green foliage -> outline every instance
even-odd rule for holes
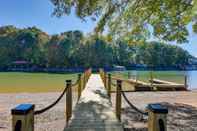
[[[168,41],[175,41],[178,43],[183,43],[188,42],[187,37],[189,34],[188,29],[185,27],[190,23],[192,23],[194,32],[196,32],[196,25],[197,21],[196,17],[197,5],[197,0],[51,0],[55,7],[54,11],[54,15],[59,16],[66,15],[70,14],[73,9],[76,12],[77,16],[84,20],[87,17],[91,17],[93,20],[98,19],[98,23],[95,29],[96,32],[102,32],[105,26],[107,26],[111,34],[114,35],[114,39],[124,36],[129,36],[131,41],[136,42],[140,41],[144,39],[147,39],[151,32],[156,37],[163,40]],[[154,29],[150,32],[150,28]]]
[[[188,52],[179,47],[161,43],[157,42],[148,42],[142,41],[138,43],[134,44],[130,43],[129,39],[123,37],[123,40],[111,41],[111,36],[88,36],[84,37],[82,32],[78,31],[70,31],[62,33],[59,35],[54,35],[50,36],[35,27],[22,29],[18,29],[14,27],[10,26],[6,27],[0,27],[0,68],[9,66],[13,61],[24,60],[29,62],[33,65],[40,67],[110,67],[114,65],[130,66],[134,64],[144,64],[150,66],[173,66],[184,65],[188,64],[188,61],[191,56]]]

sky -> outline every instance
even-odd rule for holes
[[[54,8],[50,0],[1,0],[0,3],[0,26],[11,25],[13,25],[19,28],[22,28],[35,26],[47,33],[50,34],[55,34],[63,32],[70,30],[80,30],[86,33],[92,32],[96,24],[96,23],[90,20],[88,20],[85,22],[75,16],[74,12],[70,15],[59,18],[52,16],[53,8]],[[197,57],[197,34],[195,34],[191,31],[191,27],[188,27],[190,32],[189,41],[189,42],[190,43],[178,45],[180,46],[187,50],[193,55]]]

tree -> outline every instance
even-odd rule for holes
[[[10,25],[6,26],[4,26],[0,27],[0,67],[5,67],[9,65],[12,61],[15,58],[13,57],[12,57],[14,53],[15,48],[14,41],[16,35],[19,31],[20,30],[15,27]]]
[[[102,32],[104,29],[104,27],[108,27],[110,33],[114,35],[113,39],[114,38],[125,36],[129,36],[132,41],[134,42],[147,38],[150,33],[150,28],[154,29],[153,30],[153,35],[160,39],[167,41],[175,41],[179,43],[183,43],[188,41],[187,37],[189,33],[186,27],[190,22],[193,26],[193,31],[197,33],[197,0],[51,0],[55,7],[53,14],[59,17],[63,15],[68,15],[74,9],[78,17],[84,20],[87,17],[91,17],[93,20],[98,19],[98,23],[95,29],[96,32]]]
[[[36,66],[41,67],[95,67],[111,67],[114,65],[130,66],[134,64],[144,64],[150,66],[164,67],[167,66],[183,66],[189,64],[189,59],[193,57],[186,51],[179,47],[168,44],[157,42],[142,42],[134,44],[131,44],[128,39],[123,38],[116,41],[111,41],[110,36],[100,36],[92,35],[84,36],[82,32],[78,31],[70,31],[62,33],[58,35],[54,35],[50,36],[35,27],[20,29],[18,29],[12,26],[7,26],[5,27],[0,27],[0,68],[5,68],[17,60],[25,60]]]
[[[31,27],[33,28],[26,28],[19,31],[16,34],[13,41],[12,46],[16,47],[15,48],[13,52],[13,56],[14,60],[25,60],[33,64],[41,66],[45,63],[44,48],[44,44],[49,40],[48,35],[47,35],[43,32],[35,27]]]

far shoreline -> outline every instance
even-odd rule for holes
[[[4,72],[8,72],[9,74],[9,72],[22,73],[40,73],[57,74],[71,74],[78,73],[82,73],[88,68],[75,68],[77,69],[63,68],[58,69],[54,68],[55,69],[51,68],[51,69],[44,68],[41,70],[36,70],[29,68],[31,69],[17,69],[1,70],[0,68],[0,73]],[[157,68],[126,68],[125,70],[119,69],[108,68],[104,68],[105,71],[110,72],[116,72],[133,71],[197,71],[197,67],[193,69],[187,69],[171,68],[161,68],[163,69]],[[99,70],[99,68],[92,68],[93,72],[98,72]]]

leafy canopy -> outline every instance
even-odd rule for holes
[[[193,31],[197,33],[197,0],[51,0],[55,7],[53,14],[59,17],[63,15],[70,15],[71,11],[75,11],[77,16],[84,20],[88,17],[98,21],[95,31],[97,33],[102,33],[106,27],[110,34],[116,38],[124,36],[128,37],[132,42],[144,40],[152,33],[156,37],[165,41],[176,41],[177,43],[181,43],[188,42],[187,37],[189,34],[187,27],[188,24],[191,24],[193,28]],[[152,30],[150,33],[150,28]]]

